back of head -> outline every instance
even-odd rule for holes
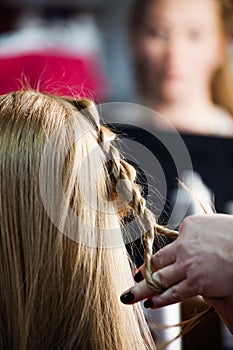
[[[99,131],[95,129],[99,126],[98,114],[92,103],[86,100],[74,101],[29,90],[9,94],[0,97],[0,299],[1,306],[0,317],[0,346],[1,350],[12,349],[66,349],[137,350],[154,348],[146,323],[139,306],[128,308],[119,302],[119,294],[132,283],[131,271],[123,243],[118,215],[108,198],[111,185],[105,164],[107,155],[98,145]],[[113,244],[109,236],[113,231],[118,244]]]

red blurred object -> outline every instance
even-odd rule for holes
[[[60,52],[56,50],[56,52],[29,52],[8,57],[4,56],[0,57],[0,94],[2,94],[17,90],[25,86],[45,92],[49,92],[54,94],[78,97],[87,97],[95,100],[99,102],[103,99],[106,99],[108,95],[108,82],[105,74],[102,69],[98,57],[88,55],[88,57],[80,57],[70,54],[65,54],[64,51]]]

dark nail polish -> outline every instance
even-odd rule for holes
[[[126,294],[125,294],[120,297],[121,302],[125,304],[129,304],[129,303],[133,302],[134,298],[134,297],[133,293],[129,292]]]
[[[150,308],[154,306],[153,301],[151,299],[147,299],[146,301],[145,299],[144,306],[146,308]]]
[[[143,276],[141,272],[142,271],[138,271],[134,276],[134,280],[138,283],[142,281],[143,280]]]

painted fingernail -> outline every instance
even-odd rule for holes
[[[146,301],[145,299],[144,306],[146,308],[150,308],[154,306],[153,301],[151,299],[147,299]]]
[[[132,292],[129,292],[125,294],[120,296],[120,299],[123,304],[128,304],[132,302],[133,302],[134,298],[134,296]]]
[[[140,282],[143,280],[143,276],[141,272],[142,271],[138,271],[134,276],[134,278],[135,282],[139,283]]]

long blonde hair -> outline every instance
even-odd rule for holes
[[[224,108],[233,116],[233,83],[232,60],[228,51],[226,53],[224,62],[222,66],[216,73],[212,80],[211,88],[212,98],[214,102],[220,105]],[[129,25],[128,23],[129,34],[131,38],[135,38],[141,30],[143,23],[144,15],[147,8],[150,4],[157,0],[133,0],[129,14]],[[224,33],[227,41],[230,41],[232,39],[233,31],[233,4],[232,0],[212,0],[218,2],[220,10],[220,14],[222,21]],[[139,92],[143,92],[144,86],[144,72],[139,61],[138,63],[133,57],[134,63],[133,61],[136,78],[136,81],[138,85]]]
[[[135,173],[133,168],[120,158],[119,154],[112,144],[114,136],[108,129],[100,126],[96,109],[90,101],[82,99],[74,101],[30,90],[7,94],[0,97],[0,306],[0,346],[2,350],[68,349],[97,350],[129,350],[156,349],[139,304],[129,308],[119,302],[119,294],[133,283],[129,260],[122,239],[121,218],[128,210],[117,209],[112,205],[115,191],[113,184],[118,179],[126,179],[123,194],[132,191],[132,200],[129,207],[139,216],[146,213],[144,202],[140,195],[140,188],[134,184]],[[62,183],[66,201],[54,201],[58,197],[56,185],[60,184],[56,174],[60,171],[60,159],[64,160],[62,171]],[[65,202],[80,219],[73,227],[72,236],[67,231],[68,211]],[[99,143],[100,146],[92,164],[88,156]],[[119,234],[116,245],[108,236],[113,231]],[[89,132],[77,139],[76,131],[80,135],[87,125],[91,126]],[[102,166],[103,171],[94,178],[98,165]],[[50,140],[55,134],[53,147],[47,147]],[[47,182],[52,168],[54,172],[51,182]],[[90,206],[84,201],[90,195],[92,202]],[[76,140],[71,146],[70,141],[75,134]],[[100,209],[102,199],[105,204],[104,210]],[[43,190],[46,197],[46,204],[41,195]],[[72,117],[72,123],[65,126],[70,117]],[[95,183],[95,188],[90,190],[90,183]],[[106,166],[107,153],[111,154]],[[48,158],[44,156],[49,150],[50,154]],[[57,217],[51,219],[51,213]],[[102,231],[107,236],[102,238]]]

